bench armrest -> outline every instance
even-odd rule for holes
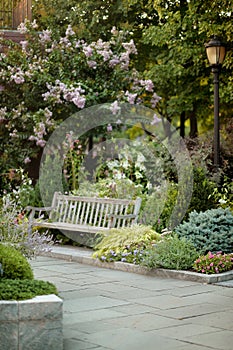
[[[50,211],[54,208],[52,207],[37,207],[27,206],[25,209],[28,211],[35,211],[33,212],[38,211]]]
[[[108,218],[110,219],[110,228],[114,228],[116,223],[116,220],[119,219],[135,219],[136,217],[136,215],[132,214],[118,215],[120,214],[108,214]]]
[[[25,209],[30,212],[29,217],[29,232],[31,232],[34,219],[35,219],[35,213],[38,212],[40,213],[44,211],[50,211],[54,208],[52,207],[37,207],[27,206]]]

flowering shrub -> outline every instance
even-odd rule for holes
[[[193,267],[195,271],[207,274],[214,274],[223,272],[228,271],[233,269],[233,254],[223,254],[222,252],[218,252],[215,254],[208,252],[208,254],[199,257],[194,263]]]
[[[133,66],[130,58],[138,53],[132,39],[128,39],[127,34],[113,28],[111,39],[107,42],[100,39],[95,42],[88,43],[78,38],[72,28],[68,26],[65,35],[59,37],[55,31],[49,30],[43,30],[39,35],[36,22],[27,21],[19,26],[19,31],[25,35],[25,40],[21,41],[20,45],[8,42],[9,50],[5,53],[0,53],[0,128],[2,139],[0,150],[3,168],[7,165],[6,173],[12,168],[17,168],[28,165],[33,157],[37,157],[45,145],[51,133],[57,125],[72,114],[87,107],[108,102],[113,115],[117,115],[122,101],[131,104],[143,104],[154,109],[160,98],[155,92],[152,81],[143,79]],[[109,125],[105,127],[109,129],[113,126]]]

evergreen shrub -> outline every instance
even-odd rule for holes
[[[51,283],[46,281],[38,280],[21,280],[15,279],[17,280],[7,279],[0,279],[0,300],[21,300],[30,299],[36,296],[54,294],[58,294],[56,287]]]
[[[33,278],[33,272],[31,267],[29,263],[25,257],[17,250],[10,246],[6,246],[2,244],[0,244],[0,262],[2,271],[2,275],[1,280],[4,279],[25,279],[32,280]]]
[[[198,250],[205,254],[209,251],[214,253],[220,251],[227,253],[233,253],[233,215],[229,209],[217,208],[219,209],[211,209],[204,212],[200,212],[194,211],[190,213],[188,221],[184,222],[176,227],[175,231],[180,238],[184,237],[192,242],[196,248]]]

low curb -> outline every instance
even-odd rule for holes
[[[85,248],[75,247],[53,247],[50,252],[43,253],[43,256],[58,258],[66,260],[94,266],[127,272],[140,274],[144,275],[155,276],[165,278],[171,278],[184,280],[203,283],[210,284],[228,281],[233,279],[233,270],[224,273],[214,274],[208,275],[190,271],[165,269],[159,268],[150,270],[150,269],[141,266],[123,262],[102,262],[98,259],[92,258],[93,251],[89,249]]]

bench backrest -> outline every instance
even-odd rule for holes
[[[138,217],[141,204],[141,198],[137,198],[136,200],[121,199],[103,198],[81,197],[82,196],[65,195],[55,192],[53,199],[52,206],[54,208],[51,212],[49,218],[53,221],[61,222],[80,225],[89,225],[97,227],[104,227],[108,228],[112,227],[110,218],[111,214],[122,216],[132,214],[136,217],[124,218],[116,217],[114,227],[118,228],[128,226],[137,222]]]

